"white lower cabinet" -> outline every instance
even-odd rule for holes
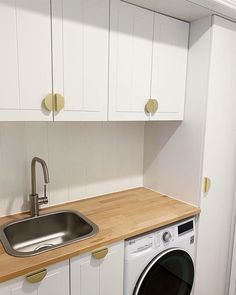
[[[59,263],[46,268],[47,273],[45,277],[42,276],[43,272],[43,268],[37,271],[32,274],[20,277],[0,284],[0,295],[54,295],[52,294],[61,295],[123,295],[123,282],[124,250],[124,241],[105,247],[96,250],[91,253],[87,253],[68,260]],[[36,279],[39,282],[35,282]]]
[[[71,266],[71,295],[123,295],[123,276],[124,254],[124,243],[123,241],[107,247],[107,255],[103,258],[99,257],[99,249],[96,255],[89,253],[76,257],[70,260]],[[106,248],[102,248],[100,253],[104,253],[106,250]]]
[[[47,274],[45,278],[41,281],[37,283],[31,283],[27,281],[26,277],[20,277],[16,279],[7,282],[0,285],[0,294],[3,295],[50,295],[54,294],[61,295],[70,295],[69,276],[69,260],[56,264],[51,266],[47,268]]]

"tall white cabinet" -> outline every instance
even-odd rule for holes
[[[207,106],[205,140],[202,177],[210,177],[212,184],[209,193],[203,194],[200,201],[202,211],[199,222],[199,228],[197,252],[196,287],[196,294],[202,295],[213,294],[217,295],[228,294],[228,269],[230,265],[230,260],[228,260],[232,231],[232,219],[234,200],[234,191],[236,176],[236,101],[235,97],[236,91],[236,24],[218,17],[213,17],[211,33],[212,42],[211,47],[211,53],[209,69],[208,95]]]
[[[51,31],[50,4],[49,0],[34,1],[28,0],[0,0],[0,17],[1,21],[0,32],[0,38],[1,42],[0,51],[0,120],[20,121],[27,120],[52,120],[52,115],[42,107],[42,101],[43,97],[52,92],[51,59]]]

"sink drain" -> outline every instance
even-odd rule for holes
[[[45,244],[37,246],[34,250],[36,252],[40,250],[43,251],[41,250],[45,250],[49,248],[50,247],[55,246],[52,244]]]

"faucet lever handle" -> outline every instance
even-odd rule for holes
[[[48,185],[44,184],[44,191],[43,204],[48,204],[47,190],[47,186]]]
[[[44,196],[39,198],[38,199],[39,205],[46,204],[48,204],[48,200],[46,188],[46,184],[44,184]]]
[[[44,184],[44,198],[47,198],[47,186],[48,185]]]

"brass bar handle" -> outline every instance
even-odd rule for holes
[[[158,108],[158,101],[155,99],[149,99],[145,106],[145,109],[146,113],[155,114],[157,112]]]
[[[46,110],[50,112],[53,111],[53,96],[52,94],[48,94],[43,100],[43,103]]]
[[[47,269],[43,269],[39,271],[28,275],[26,276],[26,280],[30,283],[34,284],[39,282],[43,280],[47,274]]]
[[[64,97],[61,95],[57,93],[55,94],[54,95],[54,106],[55,106],[54,108],[56,112],[57,112],[61,111],[64,107],[65,103],[64,101]]]
[[[211,179],[209,177],[205,177],[204,179],[203,190],[204,193],[208,193],[211,187]]]
[[[93,258],[97,259],[100,260],[98,259],[102,259],[108,254],[108,250],[109,251],[107,247],[104,248],[103,248],[96,250],[92,251],[92,254]]]

